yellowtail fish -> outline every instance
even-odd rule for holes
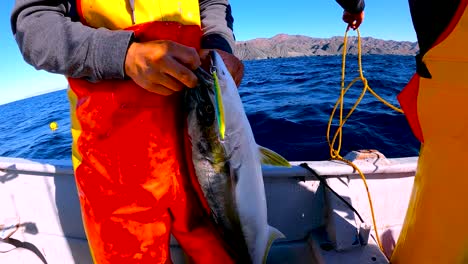
[[[210,55],[212,61],[211,74],[198,68],[195,72],[199,80],[198,86],[192,89],[186,89],[185,102],[187,109],[187,122],[191,145],[192,159],[198,181],[210,208],[214,222],[228,246],[229,251],[237,263],[251,263],[256,264],[265,263],[271,246],[275,239],[284,237],[283,233],[268,225],[266,199],[262,174],[261,163],[282,166],[290,166],[289,162],[273,151],[258,146],[256,142],[235,83],[219,54],[213,51]]]

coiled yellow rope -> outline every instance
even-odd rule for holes
[[[363,74],[361,59],[362,54],[361,47],[361,38],[359,30],[357,28],[358,42],[358,58],[359,76],[352,80],[345,89],[345,71],[346,65],[347,43],[347,38],[348,30],[346,30],[344,37],[344,41],[342,57],[341,92],[340,90],[340,95],[333,109],[328,123],[327,134],[327,141],[329,145],[331,159],[344,162],[354,168],[355,171],[359,173],[366,189],[367,194],[370,206],[371,214],[377,242],[379,247],[383,251],[382,243],[381,243],[377,228],[371,196],[368,187],[365,176],[357,166],[350,161],[343,158],[340,154],[342,143],[342,129],[345,123],[357,107],[363,98],[366,92],[368,91],[380,101],[397,112],[403,113],[403,110],[387,102],[372,90]],[[362,92],[347,115],[343,119],[344,98],[345,94],[352,86],[355,83],[360,80],[364,85]],[[338,106],[339,106],[339,126],[335,132],[332,140],[330,142],[330,133],[332,122]],[[335,148],[336,142],[338,145],[336,149]]]

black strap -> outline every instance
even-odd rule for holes
[[[46,264],[48,263],[46,259],[39,249],[33,244],[29,242],[23,242],[21,241],[10,237],[4,240],[1,240],[1,241],[12,245],[16,247],[17,248],[23,248],[28,250],[35,254],[44,264]]]
[[[306,169],[307,170],[314,176],[318,179],[321,184],[322,184],[328,189],[339,199],[349,207],[358,217],[362,223],[366,223],[365,222],[361,216],[355,208],[348,202],[337,193],[330,187],[326,181],[326,179],[318,174],[311,168],[309,167],[307,163],[303,163],[299,165],[299,166]]]

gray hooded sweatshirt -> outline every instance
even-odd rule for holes
[[[132,40],[133,32],[123,30],[110,30],[103,28],[96,29],[83,25],[79,20],[75,0],[16,0],[11,17],[11,27],[20,50],[26,62],[38,69],[75,78],[84,78],[93,82],[108,79],[125,79],[124,66],[127,50]],[[232,53],[235,43],[233,31],[233,20],[230,6],[227,0],[199,0],[203,34],[201,48],[216,48]]]

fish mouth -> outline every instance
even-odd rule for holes
[[[186,113],[195,112],[199,123],[200,127],[211,127],[215,119],[215,111],[214,106],[211,99],[211,94],[215,93],[213,91],[214,81],[211,75],[202,68],[200,67],[192,71],[198,79],[197,85],[193,88],[188,88],[184,90],[184,105]]]
[[[194,70],[193,71],[198,80],[196,88],[186,89],[185,97],[185,101],[189,103],[187,111],[189,112],[195,108],[197,108],[197,113],[202,121],[208,117],[209,122],[203,122],[204,125],[210,125],[213,108],[215,112],[213,117],[217,122],[218,137],[224,142],[225,137],[226,125],[224,105],[222,95],[218,74],[214,59],[216,59],[216,53],[212,49],[209,54],[210,64],[211,62],[209,73],[201,66]],[[189,104],[196,104],[194,106]],[[201,108],[207,108],[205,109],[199,109]]]
[[[198,69],[193,70],[193,72],[198,79],[198,86],[213,87],[213,83],[214,83],[213,79],[210,73],[203,68],[201,67],[196,68]]]

